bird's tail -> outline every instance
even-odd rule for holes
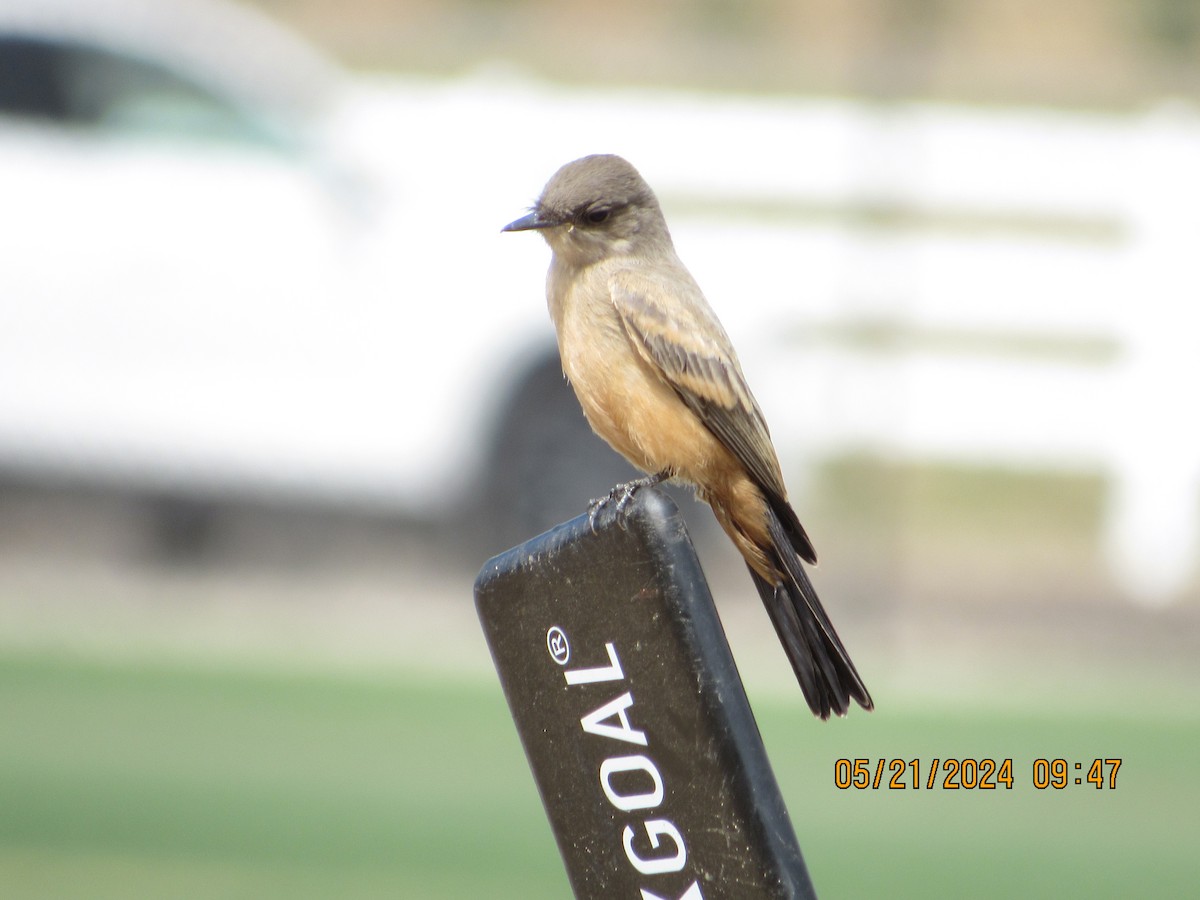
[[[867,711],[873,710],[873,702],[815,592],[798,556],[805,549],[797,547],[776,512],[768,506],[769,530],[777,569],[784,575],[780,584],[772,584],[751,567],[750,572],[811,709],[820,719],[828,719],[831,714],[846,715],[852,698]]]

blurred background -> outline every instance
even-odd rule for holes
[[[879,709],[823,725],[811,720],[741,564],[685,490],[674,495],[688,518],[818,891],[827,896],[1174,896],[1195,885],[1198,781],[1190,758],[1200,736],[1200,429],[1189,400],[1200,378],[1200,5],[1192,0],[752,0],[748,2],[467,0],[0,0],[0,884],[6,897],[564,897],[566,881],[474,615],[471,583],[486,558],[576,514],[629,470],[590,434],[561,375],[542,293],[548,249],[532,235],[501,235],[561,163],[594,151],[626,155],[658,191],[681,253],[728,328],[773,430],[796,506],[823,558],[815,579]],[[1013,758],[1013,791],[837,791],[833,763],[839,758]],[[1034,788],[1035,758],[1123,758],[1116,787]]]

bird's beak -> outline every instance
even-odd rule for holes
[[[527,215],[512,222],[503,227],[502,232],[508,232],[542,229],[554,226],[557,223],[541,216],[536,209]]]

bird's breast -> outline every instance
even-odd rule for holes
[[[684,480],[703,485],[713,467],[728,463],[729,454],[633,344],[612,301],[606,280],[580,278],[567,290],[551,298],[551,310],[556,328],[563,369],[593,430],[634,465],[646,472],[673,471]]]

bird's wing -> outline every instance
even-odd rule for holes
[[[809,563],[817,562],[816,550],[787,499],[787,493],[765,419],[746,382],[730,340],[694,281],[681,265],[661,271],[627,267],[617,270],[608,280],[612,300],[634,348],[676,392],[701,421],[744,466],[784,526],[794,550]]]
[[[736,456],[759,486],[782,499],[786,493],[766,422],[745,380],[728,337],[700,291],[683,268],[662,274],[626,268],[613,274],[609,283],[612,299],[634,347],[673,389],[711,432]]]

